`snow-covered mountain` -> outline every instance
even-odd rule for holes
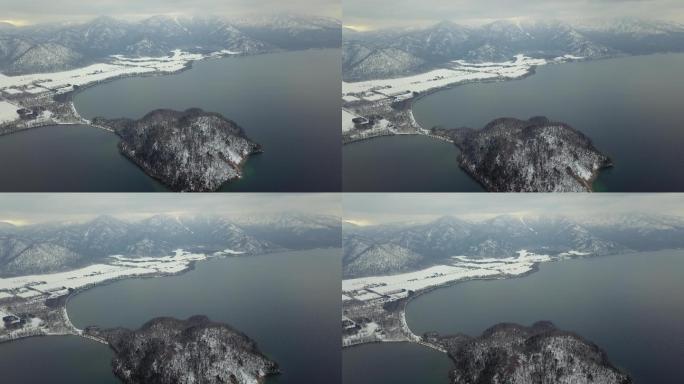
[[[341,247],[341,222],[339,217],[327,215],[317,215],[288,212],[274,215],[267,215],[256,217],[249,217],[237,218],[236,222],[249,234],[289,248],[297,248],[297,244],[310,244],[310,246],[331,247]]]
[[[228,218],[220,216],[185,216],[155,215],[136,222],[124,221],[108,216],[101,216],[83,223],[53,223],[19,226],[3,225],[0,229],[0,275],[18,275],[59,271],[96,263],[110,256],[119,254],[131,257],[171,255],[173,250],[180,248],[202,252],[210,252],[228,249],[247,254],[255,254],[287,249],[309,249],[323,246],[340,247],[340,226],[338,218],[336,228],[332,219],[327,222],[320,217],[299,215],[297,220],[264,222],[257,226],[239,224]]]
[[[676,216],[664,215],[634,214],[630,215],[605,216],[588,221],[584,225],[593,232],[604,238],[623,244],[628,247],[637,250],[654,250],[668,248],[684,248],[684,218]]]
[[[478,222],[472,222],[449,216],[443,217],[429,223],[391,226],[346,227],[343,236],[343,272],[346,277],[397,273],[446,262],[453,256],[466,256],[476,258],[504,258],[514,256],[517,251],[524,249],[534,253],[556,255],[573,251],[593,256],[619,253],[631,250],[648,250],[684,247],[684,218],[641,214],[626,214],[615,218],[594,219],[583,221],[560,216],[517,216],[505,215]]]
[[[679,52],[684,51],[684,25],[675,23],[634,19],[619,19],[608,22],[585,24],[577,27],[580,31],[594,41],[611,47],[621,52],[629,54],[646,54],[660,52]]]
[[[340,47],[342,38],[342,26],[339,20],[325,17],[305,16],[293,14],[276,15],[245,18],[238,19],[233,21],[238,28],[252,37],[278,47],[286,49],[317,48],[323,48]]]
[[[297,49],[341,46],[341,25],[337,20],[316,17],[287,15],[262,19],[257,22],[235,21],[219,17],[175,17],[159,15],[136,22],[130,22],[103,16],[82,24],[50,24],[22,27],[0,28],[0,71],[6,74],[15,74],[61,70],[100,61],[110,55],[119,54],[134,56],[163,56],[176,48],[191,51],[212,51],[227,50],[244,54],[254,54],[284,49]]]
[[[507,61],[517,54],[524,54],[531,57],[545,58],[569,55],[586,58],[593,58],[621,54],[684,51],[684,28],[677,24],[650,21],[620,20],[592,26],[570,24],[552,20],[521,21],[500,20],[478,27],[466,27],[447,21],[420,29],[393,29],[367,32],[345,31],[343,41],[343,78],[350,81],[397,76],[419,71],[431,66],[437,66],[451,60],[459,59],[476,62]]]

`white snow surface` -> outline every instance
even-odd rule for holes
[[[6,101],[0,101],[0,124],[13,121],[19,118],[17,111],[19,107]]]
[[[74,85],[82,86],[122,76],[155,73],[170,73],[179,71],[186,67],[190,62],[221,55],[234,55],[240,52],[221,51],[206,55],[189,53],[179,50],[174,50],[171,56],[155,57],[127,57],[120,55],[114,55],[110,57],[110,62],[94,64],[81,68],[59,72],[33,74],[13,76],[7,76],[0,74],[0,91],[10,94],[22,93],[16,89],[26,90],[31,93],[36,93],[40,91],[46,92],[51,91],[60,93],[72,90]]]
[[[358,116],[344,109],[342,109],[342,132],[346,132],[351,130],[354,128],[354,124],[352,120]]]
[[[0,291],[15,291],[17,296],[27,298],[42,295],[58,296],[64,294],[69,288],[78,289],[108,281],[122,278],[155,275],[166,275],[178,273],[188,269],[192,262],[204,260],[208,258],[205,254],[190,253],[178,248],[173,255],[160,257],[141,257],[131,258],[119,255],[110,256],[108,263],[96,264],[70,271],[47,274],[0,278]]]
[[[424,73],[399,78],[371,80],[356,82],[343,82],[342,87],[343,99],[350,96],[359,97],[368,101],[375,101],[402,93],[410,94],[410,92],[422,92],[464,82],[495,79],[514,79],[527,75],[533,67],[547,64],[549,61],[542,59],[535,59],[520,54],[515,56],[515,60],[496,63],[471,63],[461,60],[452,61],[449,67],[432,70]],[[553,61],[572,60],[568,57],[562,57]]]
[[[534,254],[525,250],[519,250],[517,256],[499,259],[493,258],[475,259],[464,256],[455,256],[453,264],[434,266],[417,271],[386,276],[374,276],[343,280],[342,285],[342,291],[345,296],[364,301],[372,300],[381,295],[386,295],[391,299],[405,297],[407,290],[417,291],[468,279],[516,276],[531,271],[535,264],[552,260],[551,256]]]

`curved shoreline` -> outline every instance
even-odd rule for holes
[[[371,342],[361,342],[349,345],[343,345],[342,349],[358,347],[368,344],[385,343],[399,343],[403,342],[408,343],[418,344],[423,346],[446,354],[447,352],[444,348],[438,345],[424,341],[422,336],[418,335],[410,328],[406,319],[406,310],[410,302],[424,295],[440,289],[450,288],[463,283],[474,281],[506,280],[508,279],[523,278],[539,271],[539,266],[543,262],[534,262],[530,268],[530,270],[518,275],[508,275],[485,277],[476,277],[463,279],[436,286],[426,288],[419,291],[415,291],[411,296],[402,300],[400,312],[404,340],[386,340],[378,339]],[[559,259],[549,261],[554,263],[563,259]]]
[[[536,74],[539,67],[542,67],[572,63],[581,63],[612,59],[624,57],[641,56],[649,56],[647,55],[612,55],[604,57],[575,59],[568,61],[557,62],[549,61],[543,65],[531,65],[525,74],[517,77],[505,78],[496,78],[458,81],[447,85],[426,90],[404,101],[407,104],[405,108],[411,119],[412,124],[416,127],[416,132],[406,133],[395,133],[388,131],[387,133],[359,138],[346,138],[343,132],[343,146],[358,142],[367,141],[377,137],[409,135],[422,135],[452,143],[454,141],[445,138],[430,134],[430,128],[423,127],[415,118],[413,114],[413,107],[416,102],[426,97],[436,93],[449,90],[460,86],[472,84],[487,84],[523,80]],[[346,103],[349,107],[361,106],[360,105],[377,103],[378,102],[358,101]],[[371,79],[362,81],[381,80],[387,80],[385,79]],[[343,101],[343,109],[345,103]]]
[[[430,129],[422,126],[415,118],[413,111],[414,104],[420,100],[426,97],[439,92],[446,91],[461,86],[471,84],[483,84],[523,80],[536,74],[537,65],[532,65],[524,75],[512,78],[498,78],[474,80],[467,80],[455,82],[444,86],[434,88],[421,92],[417,95],[405,101],[406,105],[405,109],[410,118],[412,125],[416,128],[416,132],[404,133],[396,133],[389,131],[386,133],[359,138],[345,138],[343,133],[343,146],[358,142],[367,141],[378,137],[391,136],[400,136],[404,135],[409,136],[427,136],[439,140],[453,143],[453,140],[435,135],[430,133]],[[354,102],[348,104],[352,107],[355,105],[371,104],[373,102],[368,102],[362,103]],[[546,65],[561,64],[565,64],[552,62]]]

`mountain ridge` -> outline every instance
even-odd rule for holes
[[[599,256],[629,252],[680,248],[684,246],[684,218],[678,217],[643,214],[625,214],[643,226],[621,225],[628,222],[623,218],[617,218],[610,222],[598,222],[593,219],[581,220],[558,215],[540,216],[524,216],[502,215],[480,221],[469,221],[446,215],[426,223],[402,225],[398,224],[346,227],[343,236],[343,276],[347,278],[395,274],[441,264],[450,264],[453,256],[465,256],[471,258],[504,258],[513,257],[522,249],[539,254],[562,255],[573,251],[588,256]]]
[[[83,23],[58,23],[0,28],[0,72],[9,75],[14,75],[65,70],[105,61],[112,55],[141,56],[163,56],[176,49],[198,52],[210,52],[226,50],[248,55],[285,50],[340,47],[341,41],[341,24],[333,19],[299,15],[283,15],[264,19],[259,23],[246,20],[236,21],[225,17],[211,16],[176,17],[157,15],[138,21],[126,21],[107,16],[101,16]]]
[[[664,52],[684,52],[684,27],[678,24],[665,22],[634,20],[611,21],[601,28],[591,27],[551,20],[532,20],[523,22],[507,20],[500,20],[475,27],[462,26],[450,21],[444,21],[422,28],[413,29],[393,28],[363,32],[347,31],[343,34],[343,79],[348,82],[401,76],[420,72],[441,66],[452,60],[463,60],[471,62],[500,62],[510,60],[514,55],[521,54],[536,58],[553,58],[566,55],[585,58],[601,58],[624,54],[638,54]]]

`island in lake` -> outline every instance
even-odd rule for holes
[[[429,331],[417,335],[406,321],[406,308],[411,301],[435,290],[469,281],[518,278],[537,272],[540,264],[582,258],[624,254],[653,249],[676,249],[683,245],[682,240],[674,238],[684,233],[684,221],[679,217],[645,214],[626,214],[598,219],[565,217],[554,215],[502,215],[478,221],[472,221],[449,216],[422,223],[400,222],[372,225],[356,225],[351,219],[345,226],[343,237],[342,330],[343,347],[382,342],[404,342],[415,343],[446,354],[455,362],[457,369],[452,373],[453,383],[487,382],[496,383],[514,372],[515,383],[531,382],[529,377],[557,377],[556,382],[630,383],[630,377],[620,369],[615,368],[601,348],[577,335],[544,323],[528,327],[508,324],[494,326],[479,337],[461,335],[441,336]]]
[[[90,327],[85,329],[84,335],[105,341],[114,351],[116,355],[112,363],[114,373],[125,383],[136,384],[149,383],[168,384],[184,382],[250,384],[262,383],[264,378],[278,373],[278,365],[262,354],[257,347],[256,343],[247,336],[227,325],[212,322],[205,316],[194,316],[184,320],[169,318],[155,318],[146,323],[139,330],[131,330],[123,328],[105,329]]]
[[[242,128],[232,121],[216,113],[209,113],[195,107],[182,112],[163,109],[152,111],[139,120],[94,118],[91,124],[113,130],[121,139],[119,148],[122,153],[137,164],[149,175],[159,180],[175,191],[214,191],[227,181],[240,177],[243,165],[249,155],[261,152],[261,146],[247,138]]]
[[[478,338],[462,335],[446,336],[432,335],[427,338],[443,346],[457,366],[450,374],[452,383],[502,383],[517,384],[540,383],[577,383],[632,384],[631,378],[610,363],[604,351],[594,344],[573,333],[560,330],[549,322],[538,322],[529,327],[504,323],[496,325],[486,330]]]
[[[124,382],[137,383],[147,382],[172,383],[187,375],[207,378],[201,382],[257,383],[267,376],[278,372],[277,365],[263,355],[251,339],[226,325],[214,323],[203,317],[194,317],[185,321],[170,319],[155,319],[136,331],[120,329],[103,329],[95,324],[78,329],[70,319],[66,307],[71,298],[87,289],[119,280],[133,278],[148,278],[181,274],[194,268],[195,263],[217,258],[242,257],[285,251],[339,246],[340,221],[338,217],[291,212],[284,214],[262,215],[256,218],[191,215],[184,216],[154,215],[138,221],[125,221],[104,215],[84,222],[51,223],[17,226],[7,223],[0,224],[0,319],[0,343],[36,336],[73,335],[87,338],[110,346],[117,354],[113,370]]]
[[[585,135],[566,124],[551,121],[545,117],[534,117],[526,121],[510,118],[496,119],[479,130],[466,128],[454,129],[432,128],[431,134],[449,139],[460,148],[459,165],[463,169],[489,191],[498,192],[592,192],[592,184],[601,169],[612,166],[610,159],[596,149]]]
[[[416,101],[438,91],[468,83],[506,81],[529,77],[541,66],[649,53],[682,52],[682,26],[675,23],[638,20],[605,21],[599,26],[576,25],[560,21],[530,19],[524,22],[499,20],[473,27],[444,21],[424,27],[407,30],[399,28],[353,30],[352,26],[343,34],[342,132],[343,145],[383,136],[408,135],[423,135],[452,142],[463,150],[463,141],[454,141],[453,135],[435,134],[434,126],[421,126],[414,116],[412,109]],[[462,168],[488,191],[589,191],[598,171],[610,164],[599,157],[587,164],[587,158],[567,158],[550,173],[545,164],[558,162],[557,154],[565,151],[567,135],[560,135],[552,141],[547,140],[549,133],[544,134],[539,130],[528,130],[530,145],[544,141],[549,151],[541,151],[533,158],[517,158],[525,163],[512,166],[504,161],[510,154],[510,148],[490,146],[487,151],[492,160],[473,159],[473,151],[461,154],[458,160]],[[464,125],[455,120],[440,123],[448,128]],[[445,106],[456,111],[467,106],[456,104]],[[548,113],[540,109],[527,115]],[[587,147],[583,152],[593,152],[595,148]],[[552,94],[563,90],[547,90]],[[577,134],[584,129],[576,126]],[[417,173],[412,168],[406,174]],[[362,174],[363,168],[353,170]],[[492,115],[487,120],[502,116]],[[417,154],[407,152],[406,157]],[[484,99],[482,108],[487,107]]]
[[[332,18],[289,14],[254,18],[231,19],[224,17],[179,17],[155,16],[133,22],[107,17],[100,17],[86,22],[43,24],[20,26],[7,25],[0,29],[0,136],[27,129],[60,125],[99,125],[81,116],[73,104],[74,95],[89,87],[125,77],[166,75],[186,70],[196,61],[318,48],[340,48],[340,22]],[[241,141],[242,129],[233,124],[234,135],[224,135],[213,129],[203,130],[201,135],[186,135],[176,148],[177,154],[158,154],[131,147],[131,142],[122,141],[121,151],[150,176],[160,180],[173,190],[202,191],[218,189],[221,183],[240,178],[243,163],[249,154],[258,151],[257,145]],[[232,150],[209,151],[206,155],[198,148],[215,145],[223,139]],[[180,159],[189,153],[190,160]],[[181,168],[173,172],[167,168]],[[158,163],[169,160],[168,164]]]

